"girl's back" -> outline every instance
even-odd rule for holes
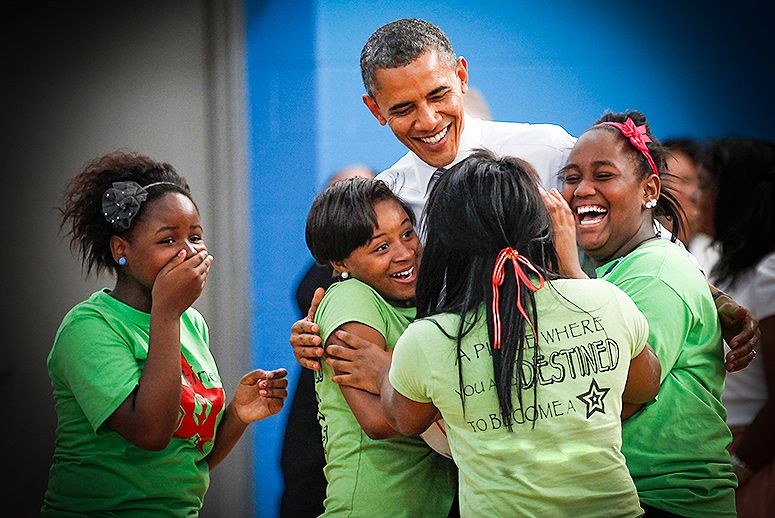
[[[536,293],[538,336],[538,351],[534,348],[532,332],[526,327],[528,337],[522,365],[526,385],[519,401],[516,387],[513,393],[514,411],[507,421],[500,413],[484,310],[482,306],[476,326],[462,338],[460,357],[463,380],[459,381],[456,338],[460,317],[446,312],[412,323],[396,345],[390,377],[391,384],[405,396],[416,401],[430,401],[443,413],[452,452],[460,471],[461,515],[559,516],[564,515],[633,516],[641,514],[638,497],[620,450],[622,397],[631,360],[645,348],[649,325],[630,299],[618,288],[599,280],[555,280]]]

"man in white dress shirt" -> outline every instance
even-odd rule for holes
[[[379,177],[413,208],[418,220],[427,199],[435,172],[453,166],[471,154],[474,149],[486,148],[498,155],[510,155],[525,159],[536,168],[544,185],[550,187],[555,185],[555,174],[564,164],[575,141],[562,127],[549,124],[529,124],[483,121],[465,114],[463,98],[468,88],[468,72],[465,58],[456,56],[443,31],[428,21],[416,19],[401,19],[380,27],[369,38],[361,52],[361,71],[366,92],[363,101],[380,124],[389,125],[394,134],[410,151]]]

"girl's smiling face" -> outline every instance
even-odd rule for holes
[[[652,211],[645,208],[646,201],[658,198],[659,180],[655,174],[641,178],[636,160],[638,151],[625,139],[616,133],[601,128],[589,130],[580,137],[570,154],[568,164],[561,170],[562,192],[575,217],[578,243],[587,254],[600,264],[625,254],[640,243],[649,232],[653,235]]]
[[[415,297],[417,276],[422,252],[422,247],[409,217],[403,207],[395,200],[389,199],[376,202],[373,207],[377,218],[377,226],[373,231],[371,239],[364,245],[356,249],[345,260],[333,262],[334,268],[339,272],[347,271],[353,277],[371,286],[386,300],[398,306]]]

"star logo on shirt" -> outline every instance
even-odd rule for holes
[[[604,398],[610,390],[609,388],[600,388],[597,384],[595,379],[593,378],[588,391],[575,397],[586,405],[586,418],[589,419],[595,412],[599,412],[605,415]]]

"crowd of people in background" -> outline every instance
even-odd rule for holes
[[[775,516],[775,199],[775,143],[735,137],[696,143],[688,139],[659,141],[642,112],[605,113],[576,139],[558,125],[496,122],[471,114],[468,62],[456,54],[442,29],[422,19],[401,19],[378,28],[364,45],[360,61],[367,110],[407,148],[407,154],[379,175],[360,165],[339,172],[313,202],[307,217],[306,243],[317,264],[308,269],[296,293],[301,319],[292,326],[291,345],[302,368],[285,434],[282,464],[286,488],[281,516]],[[213,259],[205,244],[199,212],[185,179],[171,166],[134,153],[116,152],[95,160],[74,178],[65,195],[62,225],[88,271],[110,271],[116,286],[96,292],[65,315],[48,360],[59,424],[43,516],[199,514],[212,470],[230,452],[249,424],[280,412],[287,394],[286,369],[253,370],[244,376],[228,404],[210,347],[206,321],[192,306],[204,288]]]

